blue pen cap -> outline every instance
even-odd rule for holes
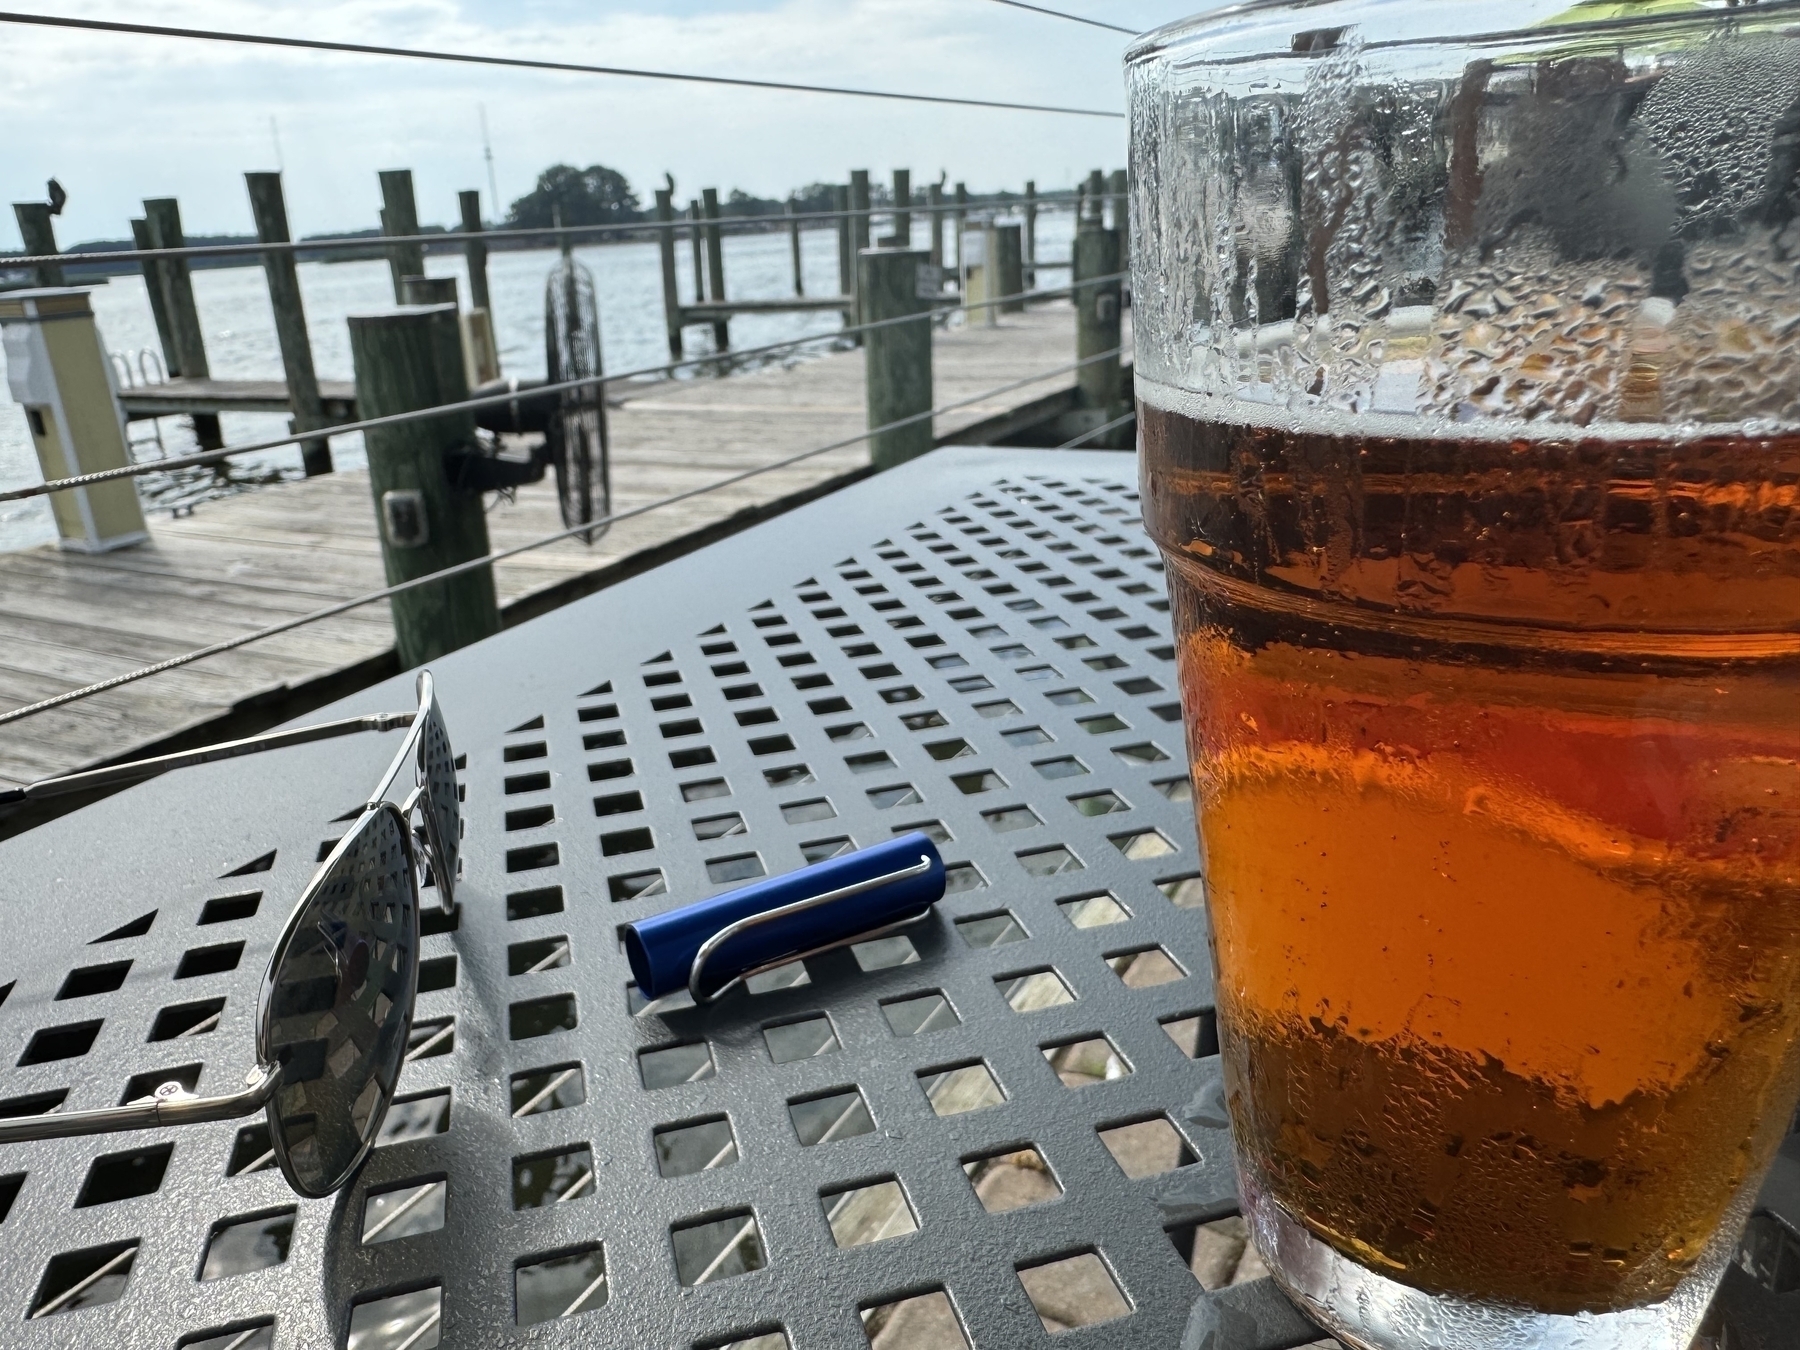
[[[623,926],[625,948],[637,985],[646,998],[655,1000],[688,986],[696,958],[710,939],[738,926],[706,953],[699,996],[707,998],[747,972],[811,951],[840,944],[870,932],[923,914],[945,892],[945,865],[928,835],[912,833]]]

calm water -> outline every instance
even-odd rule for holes
[[[657,247],[649,241],[576,248],[575,255],[595,276],[607,370],[619,371],[654,365],[667,359]],[[212,375],[221,378],[283,378],[264,273],[255,266],[194,272],[193,283]],[[338,263],[303,262],[298,269],[317,372],[321,379],[353,378],[345,316],[391,306],[393,289],[385,260]],[[509,375],[540,376],[544,374],[543,285],[557,255],[545,250],[490,254],[488,272],[503,370]],[[729,236],[723,241],[727,293],[735,299],[791,295],[792,273],[787,234]],[[92,301],[105,348],[125,355],[135,369],[142,349],[160,352],[142,277],[129,275],[92,289]],[[0,488],[42,481],[23,412],[0,379]],[[741,349],[838,329],[841,319],[831,312],[739,317],[731,322],[733,346]],[[0,504],[0,551],[36,546],[55,539],[48,505],[39,498]],[[809,295],[837,292],[836,231],[816,229],[802,235],[803,273]],[[138,459],[189,452],[197,448],[184,418],[129,424]],[[174,479],[169,474],[141,480],[147,502],[163,504],[218,491],[209,470]],[[249,483],[299,473],[299,452],[294,447],[234,459],[233,474]],[[233,413],[222,418],[227,444],[272,438],[286,431],[286,416]],[[1072,239],[1071,214],[1040,214],[1037,248],[1044,259],[1068,258]],[[467,271],[460,256],[427,258],[429,275],[458,277],[461,301],[468,303]],[[349,469],[364,464],[360,435],[331,441],[336,465]],[[678,256],[683,301],[692,299],[691,247],[683,238]],[[690,354],[711,344],[709,329],[687,329]],[[928,243],[928,222],[915,213],[913,239],[921,248]],[[1041,285],[1066,284],[1067,272],[1050,272]]]

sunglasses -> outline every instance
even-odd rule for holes
[[[238,1093],[200,1098],[178,1082],[163,1083],[152,1095],[118,1107],[0,1121],[0,1144],[234,1119],[265,1111],[275,1158],[292,1189],[310,1199],[330,1195],[348,1182],[371,1151],[394,1093],[408,1043],[419,973],[420,887],[435,883],[443,911],[454,911],[462,823],[453,753],[428,671],[419,673],[416,711],[367,715],[46,780],[0,796],[0,805],[143,779],[178,768],[365,731],[408,729],[404,742],[353,824],[309,880],[283,929],[262,981],[257,1008],[256,1063]],[[398,807],[387,796],[394,783],[410,765],[413,785]]]

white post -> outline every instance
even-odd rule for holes
[[[118,401],[112,365],[104,350],[85,289],[39,288],[0,294],[0,326],[11,394],[25,409],[34,445],[46,482],[130,465],[124,415]],[[93,553],[134,545],[149,537],[133,479],[125,478],[50,494],[49,498],[62,549]]]

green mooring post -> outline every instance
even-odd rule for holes
[[[671,359],[678,361],[683,357],[680,307],[677,267],[675,216],[672,201],[674,191],[670,188],[655,189],[655,218],[661,228],[657,230],[667,342]]]
[[[55,240],[51,209],[48,203],[13,203],[16,220],[21,233],[25,255],[55,254],[59,251]],[[60,263],[41,263],[33,266],[33,284],[38,287],[61,287],[65,285],[63,268]]]
[[[705,188],[702,195],[702,205],[706,220],[705,235],[709,298],[716,303],[726,300],[725,290],[721,227],[717,224],[720,214],[717,188]],[[730,343],[728,319],[721,317],[712,323],[715,350],[721,352],[729,350]]]
[[[914,322],[894,324],[864,333],[867,423],[872,428],[930,411],[933,396],[931,323],[923,317]],[[865,322],[874,322],[927,313],[931,302],[922,292],[920,270],[930,264],[927,250],[867,249],[859,254],[859,290]],[[888,468],[932,450],[934,438],[931,418],[927,417],[870,438],[871,461],[878,470]]]
[[[326,426],[293,252],[289,250],[272,250],[262,256],[292,413],[291,431],[298,433]],[[280,173],[252,172],[244,175],[260,243],[287,243],[291,239]],[[332,472],[334,467],[328,440],[320,438],[300,442],[304,473],[309,477]]]
[[[388,584],[397,584],[488,554],[489,542],[481,492],[455,489],[446,470],[445,454],[474,444],[472,415],[464,411],[364,432],[371,485]],[[359,416],[376,418],[467,399],[468,395],[456,308],[448,304],[405,308],[347,318]],[[400,664],[407,669],[498,632],[500,623],[491,568],[480,567],[394,595],[390,600]]]
[[[420,232],[410,169],[380,171],[378,175],[383,202],[381,214],[382,234],[398,237],[415,236]],[[424,274],[424,249],[419,243],[390,245],[388,253],[396,302],[402,302],[402,282],[404,277]]]
[[[158,260],[156,268],[161,289],[172,347],[164,349],[169,376],[201,380],[211,377],[188,264],[184,256]],[[186,246],[178,204],[175,198],[145,199],[145,220],[153,248],[178,249]],[[190,415],[197,443],[204,450],[223,448],[224,442],[218,414],[198,413]]]
[[[1080,407],[1095,411],[1094,425],[1100,425],[1123,413],[1121,362],[1116,350],[1121,340],[1121,282],[1114,274],[1120,270],[1120,233],[1091,222],[1078,229],[1074,244],[1074,298],[1077,322],[1077,359],[1082,361],[1108,351],[1113,355],[1081,365],[1076,373]],[[1091,280],[1111,276],[1105,281]]]

